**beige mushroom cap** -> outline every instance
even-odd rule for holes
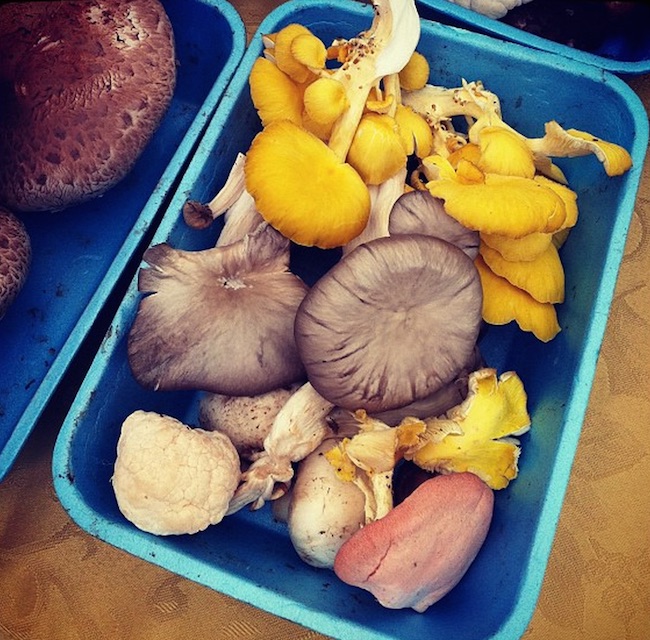
[[[170,102],[175,87],[176,63],[172,27],[162,5],[156,0],[135,0],[129,3],[104,0],[80,0],[76,2],[37,2],[15,3],[0,6],[0,99],[5,112],[0,124],[0,201],[12,209],[29,211],[61,209],[102,194],[127,174],[157,128]]]

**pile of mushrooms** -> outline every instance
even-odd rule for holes
[[[236,475],[236,483],[223,482],[221,518],[272,501],[275,517],[284,520],[299,557],[313,566],[333,569],[341,579],[371,591],[382,605],[423,611],[457,585],[479,550],[491,524],[494,491],[504,489],[517,475],[521,436],[531,428],[524,385],[515,372],[499,373],[483,361],[477,342],[483,322],[501,322],[507,315],[545,341],[557,331],[535,317],[527,324],[518,313],[518,298],[545,288],[557,292],[541,305],[552,309],[558,298],[557,263],[549,253],[524,266],[538,245],[558,247],[563,233],[577,222],[576,198],[550,157],[595,153],[612,176],[627,170],[629,155],[621,148],[550,123],[543,138],[529,141],[503,122],[497,97],[475,81],[450,90],[428,84],[428,63],[416,50],[420,22],[413,0],[376,0],[374,19],[368,31],[327,46],[302,25],[290,25],[264,38],[264,54],[254,65],[250,80],[251,95],[263,126],[247,151],[239,155],[224,185],[210,203],[188,202],[183,212],[187,223],[200,229],[221,218],[224,226],[215,248],[188,252],[161,245],[148,249],[138,283],[143,295],[128,340],[129,362],[136,380],[154,390],[193,389],[200,391],[199,434],[221,433],[238,452],[238,468],[203,461],[192,483],[214,472]],[[151,530],[137,515],[142,493],[166,471],[159,465],[135,465],[126,454],[129,418],[120,437],[114,487],[123,513],[139,527]],[[340,249],[340,259],[309,286],[292,272],[290,245]],[[410,470],[419,469],[418,490],[395,502],[394,479]],[[426,546],[395,544],[395,531],[428,538]],[[154,421],[169,420],[169,431],[151,447],[163,449],[177,427],[174,417],[157,416]],[[167,525],[170,511],[182,523],[180,502],[159,505]],[[467,119],[466,133],[453,127],[459,115]],[[406,567],[421,567],[404,580]],[[496,320],[491,308],[507,308]],[[515,200],[522,206],[516,215],[510,207]],[[194,530],[209,526],[204,517]]]

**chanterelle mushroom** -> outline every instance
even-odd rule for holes
[[[0,206],[0,318],[2,318],[24,285],[31,263],[31,242],[27,231],[23,223],[13,214]]]
[[[163,7],[157,0],[134,0],[130,2],[113,2],[106,0],[78,0],[72,1],[18,2],[0,5],[0,100],[3,110],[0,126],[0,201],[15,210],[39,210],[60,209],[102,194],[124,177],[131,168],[158,126],[171,100],[176,81],[176,61],[172,27]]]
[[[218,523],[225,516],[229,502],[237,487],[240,476],[240,461],[234,446],[226,436],[220,433],[191,428],[172,417],[138,410],[127,417],[122,426],[112,482],[119,508],[125,517],[142,530],[159,535],[192,534]]]
[[[228,395],[256,395],[303,379],[304,373],[294,342],[293,327],[295,313],[307,290],[307,286],[289,270],[288,240],[263,222],[254,232],[231,244],[201,251],[180,251],[165,245],[154,246],[145,252],[144,259],[151,265],[139,272],[139,289],[147,295],[142,299],[128,339],[128,358],[135,378],[146,387],[163,390],[195,389]]]
[[[440,239],[422,235],[404,235],[374,239],[361,245],[348,254],[314,285],[299,307],[295,322],[296,345],[311,384],[335,405],[352,410],[363,409],[371,413],[401,406],[428,395],[452,380],[472,357],[481,320],[482,293],[479,277],[471,259],[457,247]]]

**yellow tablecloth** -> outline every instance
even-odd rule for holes
[[[650,497],[650,164],[647,160],[587,415],[538,606],[524,638],[528,640],[639,640],[650,638]],[[71,389],[63,389],[38,425],[10,473],[0,485],[0,637],[24,640],[184,640],[316,640],[323,636],[184,579],[105,544],[82,531],[64,512],[53,491],[50,466],[53,445]],[[251,34],[276,1],[234,0]],[[631,79],[630,84],[650,107],[650,76]]]

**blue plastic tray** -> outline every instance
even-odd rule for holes
[[[139,531],[120,515],[110,484],[120,424],[135,409],[159,411],[196,425],[198,394],[186,392],[158,393],[141,389],[131,376],[125,347],[140,295],[133,281],[58,436],[53,461],[54,486],[65,509],[83,529],[114,546],[226,594],[335,638],[377,640],[518,638],[529,622],[540,590],[588,399],[648,142],[648,122],[639,98],[617,77],[560,57],[434,23],[424,23],[419,49],[431,60],[432,83],[457,87],[461,78],[482,80],[501,97],[506,120],[527,135],[539,135],[545,122],[553,118],[624,145],[632,153],[634,168],[622,178],[608,179],[593,156],[561,163],[580,200],[581,218],[563,251],[568,281],[566,302],[559,309],[562,334],[546,345],[510,326],[489,328],[481,345],[488,362],[502,371],[512,368],[521,374],[529,393],[533,428],[523,439],[520,476],[509,488],[497,493],[494,521],[484,548],[458,587],[424,614],[383,609],[369,594],[342,584],[331,571],[312,568],[299,560],[283,526],[274,522],[268,504],[259,512],[239,512],[196,536],[156,537]],[[212,247],[218,230],[198,231],[188,229],[180,216],[186,198],[208,201],[223,184],[238,151],[246,151],[259,125],[250,100],[247,77],[261,49],[259,33],[270,33],[293,21],[306,25],[326,41],[367,29],[372,13],[368,6],[345,0],[298,0],[279,7],[265,19],[237,71],[152,241],[188,249]],[[330,253],[303,249],[293,255],[293,268],[309,281],[328,264]]]
[[[116,283],[141,245],[145,234],[161,214],[161,207],[169,195],[244,53],[247,40],[243,23],[235,8],[222,0],[190,0],[183,2],[168,0],[164,4],[173,25],[179,62],[176,93],[162,124],[130,174],[102,198],[59,213],[41,212],[22,216],[32,240],[33,264],[25,287],[0,324],[0,481],[4,478],[83,341],[91,330]]]
[[[534,49],[555,53],[576,61],[594,66],[622,76],[640,75],[650,72],[650,25],[648,25],[648,43],[645,51],[623,57],[619,59],[585,51],[533,34],[501,21],[487,17],[477,12],[456,4],[447,0],[417,0],[423,15],[430,19],[480,32],[491,36],[526,45]],[[545,0],[532,0],[537,3]]]

